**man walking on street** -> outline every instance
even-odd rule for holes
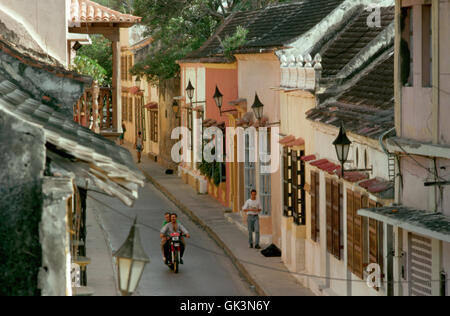
[[[136,139],[135,148],[137,152],[138,161],[139,165],[141,162],[141,158],[144,147],[143,149],[143,141],[142,132],[139,132],[138,134],[138,138]]]
[[[259,200],[257,200],[257,191],[253,190],[251,193],[251,198],[245,203],[243,208],[243,212],[247,213],[248,217],[247,222],[248,223],[249,239],[250,248],[253,248],[253,232],[255,232],[255,238],[256,244],[255,249],[261,249],[259,244],[260,240],[260,230],[259,215],[262,211],[261,205]]]

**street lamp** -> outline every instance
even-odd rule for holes
[[[348,158],[350,147],[352,143],[347,136],[344,126],[343,122],[342,121],[338,137],[336,139],[333,143],[335,147],[338,159],[340,161],[342,168],[342,178],[344,178],[344,174],[345,170],[344,166],[348,159]],[[369,168],[371,169],[356,169],[348,170],[346,171],[353,172],[372,172],[374,168]]]
[[[127,239],[117,252],[113,253],[116,258],[118,267],[119,288],[123,296],[130,296],[135,292],[143,273],[146,264],[150,262],[149,258],[145,252],[142,246],[138,227],[137,226],[137,217]]]
[[[263,119],[264,109],[264,104],[261,102],[257,93],[255,93],[255,100],[251,108],[252,108],[253,111],[257,120],[257,121],[261,121],[262,117]],[[282,122],[276,122],[272,123],[266,123],[265,126],[269,126],[278,125]]]
[[[213,97],[217,107],[219,107],[218,108],[222,117],[223,113],[237,112],[237,109],[222,111],[223,101],[223,95],[220,91],[217,85],[216,84],[216,89],[215,93]]]
[[[180,111],[180,105],[179,107],[178,102],[177,100],[173,100],[173,101],[172,105],[173,113],[178,114],[179,109]],[[178,119],[178,116],[177,117]]]
[[[216,105],[219,109],[220,113],[222,113],[221,108],[222,110],[223,100],[223,95],[220,91],[217,85],[216,84],[216,88],[215,93],[213,98],[214,98]]]
[[[261,120],[263,116],[264,106],[260,100],[256,92],[255,96],[255,100],[252,106],[252,109],[254,113],[257,120],[259,121]]]
[[[186,91],[189,98],[192,104],[192,102],[193,98],[195,89],[192,84],[190,80],[189,79],[188,87],[187,85]]]

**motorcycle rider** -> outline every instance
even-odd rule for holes
[[[179,233],[186,237],[186,238],[190,238],[190,235],[188,231],[182,224],[178,222],[178,217],[176,213],[172,213],[171,216],[171,222],[166,225],[162,228],[160,232],[160,236],[162,240],[164,251],[164,260],[167,264],[167,259],[170,251],[169,246],[170,235],[174,233]],[[180,247],[180,263],[183,264],[182,258],[184,254],[185,248],[186,243],[185,242],[184,237],[182,237]]]

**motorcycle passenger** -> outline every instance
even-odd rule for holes
[[[182,224],[178,222],[178,217],[176,213],[172,213],[171,216],[171,222],[166,225],[162,228],[160,232],[160,236],[163,241],[164,245],[164,251],[165,255],[164,259],[169,258],[170,250],[169,248],[170,244],[168,241],[170,240],[170,235],[174,233],[179,233],[186,237],[186,238],[190,238],[190,235],[188,231]],[[181,257],[180,263],[183,264],[183,260],[182,260],[184,253],[186,244],[183,236],[180,244],[180,259]],[[164,261],[167,263],[167,260]]]
[[[170,212],[166,212],[164,216],[165,219],[162,225],[162,229],[163,228],[169,223],[170,223],[171,219],[171,214]],[[165,263],[166,261],[164,246],[166,242],[166,238],[164,237],[165,238],[161,238],[161,248],[163,260]]]

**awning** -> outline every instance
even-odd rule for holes
[[[208,128],[212,126],[215,126],[217,123],[217,121],[212,119],[205,119],[207,120],[203,121],[203,127]]]
[[[305,148],[305,140],[301,138],[298,138],[288,143],[286,146],[290,147],[294,150],[300,151],[298,150],[304,150]]]
[[[287,136],[283,138],[279,141],[280,144],[284,146],[285,145],[286,145],[291,142],[295,141],[295,137],[292,135],[288,135],[290,136]]]
[[[405,230],[435,239],[450,242],[450,217],[444,215],[439,213],[431,213],[427,211],[404,207],[384,207],[386,208],[364,209],[358,210],[358,215],[369,218],[395,226],[399,227]]]
[[[194,108],[193,107],[193,111],[202,112],[204,112],[204,107],[202,106],[198,106]]]
[[[156,102],[151,102],[149,103],[144,106],[145,108],[150,110],[157,109],[158,109],[158,103]]]
[[[241,99],[234,100],[229,102],[228,104],[233,106],[246,105],[247,103],[247,99],[243,98],[239,98]]]
[[[142,89],[141,91],[140,88],[136,86],[129,88],[128,91],[130,94],[143,95]]]

